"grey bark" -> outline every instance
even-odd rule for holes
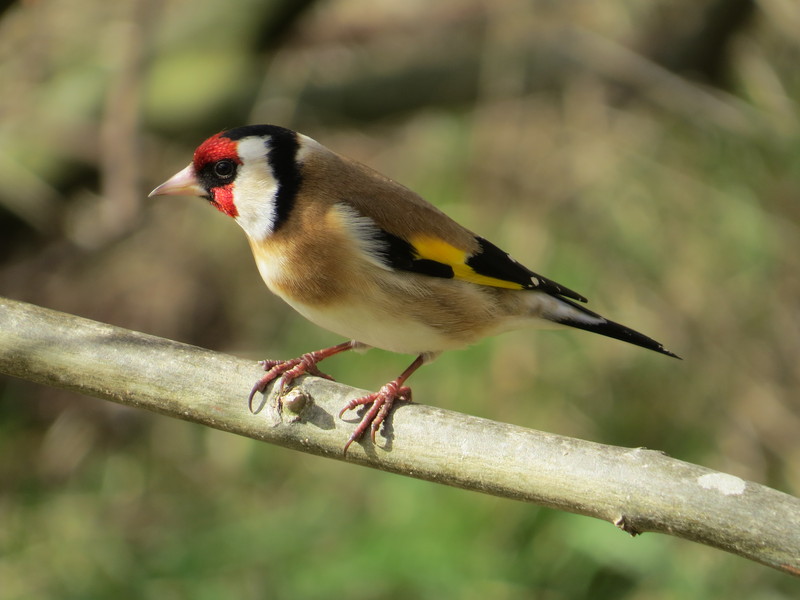
[[[21,378],[144,409],[321,456],[354,462],[391,472],[603,519],[630,533],[662,532],[719,548],[792,574],[800,576],[800,499],[743,479],[677,460],[653,450],[614,447],[499,423],[417,403],[400,405],[392,412],[375,446],[367,440],[353,445],[345,458],[341,451],[355,423],[336,417],[347,400],[366,392],[326,380],[306,376],[279,401],[271,394],[264,398],[264,408],[256,415],[248,411],[246,399],[252,384],[262,373],[257,363],[0,297],[0,372]]]

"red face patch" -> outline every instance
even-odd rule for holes
[[[238,156],[237,146],[237,142],[222,136],[222,132],[205,140],[195,151],[193,161],[196,170],[198,171],[208,164],[223,159],[229,159],[241,164],[241,161]]]
[[[225,137],[221,133],[213,136],[204,141],[195,151],[193,161],[195,172],[199,174],[210,165],[224,159],[231,160],[240,165],[242,162],[238,155],[237,142]],[[238,216],[238,212],[234,203],[233,192],[235,181],[225,185],[214,187],[210,190],[212,197],[211,202],[218,210],[232,217]]]

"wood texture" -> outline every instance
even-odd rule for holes
[[[401,404],[389,418],[376,447],[367,441],[352,446],[346,460],[396,473],[604,519],[630,533],[661,532],[713,546],[800,576],[800,499],[751,482],[668,457],[656,451],[608,446],[495,422],[419,404]],[[262,372],[254,362],[76,317],[21,302],[0,298],[0,372],[43,384],[60,387],[329,458],[343,459],[342,448],[355,424],[335,416],[347,400],[365,391],[309,376],[284,396],[281,407],[273,396],[264,397],[262,411],[251,415],[246,400],[252,384]]]

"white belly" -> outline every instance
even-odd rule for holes
[[[425,352],[436,352],[463,347],[464,344],[423,323],[407,319],[401,319],[386,313],[376,314],[362,303],[358,305],[351,303],[333,306],[328,306],[321,310],[294,302],[284,298],[291,306],[307,319],[319,326],[347,338],[361,342],[369,346],[399,353],[410,354],[419,354]]]

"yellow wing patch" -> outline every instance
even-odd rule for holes
[[[495,287],[520,290],[525,288],[521,285],[514,282],[479,274],[470,267],[466,262],[469,258],[466,252],[449,244],[442,239],[428,236],[414,236],[410,241],[417,255],[417,259],[429,260],[444,264],[452,268],[455,279],[466,281],[477,284]]]

